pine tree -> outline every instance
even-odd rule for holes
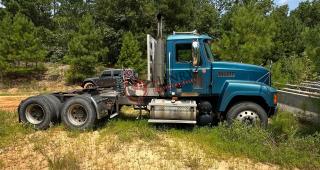
[[[145,71],[146,65],[145,63],[146,61],[142,59],[142,54],[139,48],[139,43],[132,33],[130,32],[128,32],[124,34],[122,40],[122,45],[120,53],[120,55],[116,64],[117,67],[132,68],[134,68],[138,73],[142,73]]]
[[[101,29],[97,28],[91,15],[85,15],[79,23],[78,27],[79,31],[74,34],[72,39],[68,44],[68,53],[65,59],[70,65],[71,67],[68,72],[67,78],[68,82],[73,83],[81,82],[85,77],[91,76],[95,74],[95,66],[99,63],[97,63],[99,58],[105,58],[108,52],[108,48],[104,47],[102,40],[103,38]]]
[[[19,13],[13,17],[8,14],[4,17],[0,24],[0,31],[1,29],[0,37],[1,41],[0,42],[0,57],[2,61],[2,68],[5,64],[8,71],[15,72],[14,70],[20,69],[25,74],[27,75],[31,72],[25,71],[27,70],[38,69],[38,63],[43,61],[46,54],[46,52],[43,47],[36,33],[37,29],[30,20],[26,18],[23,14]]]
[[[275,34],[275,25],[273,21],[266,13],[265,8],[261,8],[258,3],[251,2],[245,5],[235,5],[229,13],[225,15],[223,19],[226,24],[225,28],[223,30],[223,34],[221,39],[218,44],[218,51],[221,55],[222,59],[226,60],[262,65],[260,64],[266,65],[268,59],[272,58],[271,50],[273,46],[273,38]]]

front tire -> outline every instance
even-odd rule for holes
[[[90,99],[89,99],[85,97],[78,96],[76,97],[70,98],[63,106],[61,111],[61,115],[62,121],[68,128],[76,130],[83,130],[92,129],[94,126],[96,119],[96,113],[95,109],[91,103]]]
[[[247,125],[258,125],[264,128],[266,128],[268,123],[268,118],[267,114],[263,108],[259,105],[255,103],[251,102],[242,102],[235,105],[230,108],[227,114],[227,121],[230,126],[235,120],[236,120]]]

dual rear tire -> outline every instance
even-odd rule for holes
[[[25,100],[21,102],[18,108],[19,120],[24,123],[29,124],[34,128],[36,129],[43,130],[48,128],[53,124],[58,122],[59,118],[61,103],[59,99],[53,95],[42,95],[40,96],[36,96],[30,97]]]
[[[30,97],[25,100],[21,102],[18,108],[19,120],[24,123],[30,125],[34,128],[40,130],[44,130],[48,128],[52,125],[61,121],[69,128],[72,129],[84,130],[93,128],[95,123],[96,117],[96,111],[92,104],[91,100],[87,97],[83,96],[79,96],[73,97],[67,100],[63,105],[57,97],[53,95],[42,95]]]
[[[96,111],[91,102],[89,98],[80,96],[75,97],[68,99],[61,109],[61,118],[63,123],[69,128],[75,130],[75,129],[79,130],[83,130],[92,129],[94,126],[96,119]]]

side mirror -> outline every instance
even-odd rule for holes
[[[192,44],[192,56],[193,60],[192,62],[193,66],[199,66],[200,64],[200,47],[198,39],[197,41],[193,41]]]

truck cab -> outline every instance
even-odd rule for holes
[[[154,43],[155,51],[147,53],[156,55],[147,58],[152,60],[153,66],[149,66],[151,75],[147,77],[153,78],[154,85],[163,90],[159,94],[166,98],[173,98],[187,102],[194,101],[197,103],[197,122],[202,121],[201,116],[205,117],[203,123],[210,122],[219,114],[231,121],[237,118],[242,121],[260,119],[264,119],[263,122],[267,121],[266,119],[275,113],[277,104],[277,95],[276,90],[271,85],[271,76],[270,71],[263,67],[249,64],[216,61],[211,50],[211,44],[212,38],[207,35],[201,35],[195,32],[187,32],[179,33],[175,32],[167,37],[165,41],[159,39],[157,40],[148,38],[148,42]],[[163,53],[156,51],[164,51]],[[160,72],[164,69],[164,73]]]

